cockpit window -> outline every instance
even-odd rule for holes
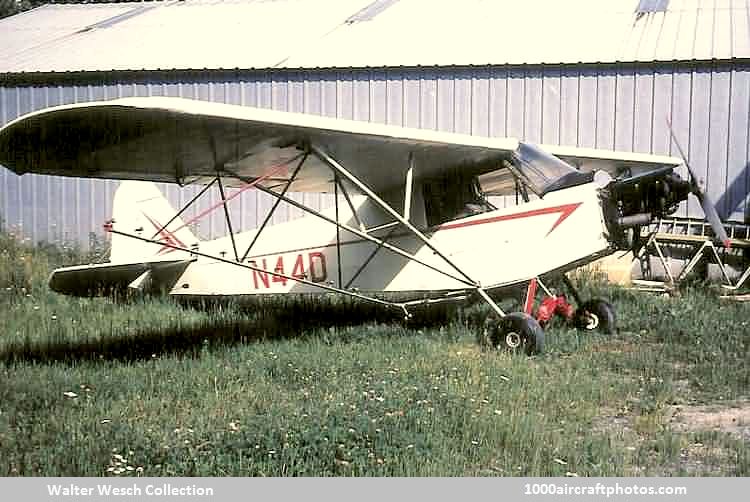
[[[482,192],[476,176],[464,176],[459,172],[455,172],[442,177],[425,180],[423,184],[423,195],[425,203],[425,210],[428,226],[434,226],[446,222],[493,210],[494,206],[488,202]]]
[[[560,159],[531,144],[520,142],[517,150],[513,153],[514,165],[519,174],[535,193],[540,196],[552,191],[573,186],[591,181],[593,173],[583,173]]]

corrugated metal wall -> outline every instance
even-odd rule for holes
[[[688,153],[689,159],[724,217],[740,222],[750,219],[748,196],[750,189],[750,63],[739,62],[723,63],[558,66],[552,67],[493,67],[251,72],[194,72],[180,75],[173,72],[98,76],[66,77],[67,83],[54,84],[39,77],[34,85],[15,83],[0,87],[0,120],[3,124],[22,114],[53,105],[130,96],[176,96],[479,135],[520,137],[526,141],[677,155],[677,151],[669,136],[667,117],[671,118],[677,136]],[[109,213],[116,182],[15,175],[0,168],[0,214],[8,226],[18,228],[32,240],[75,239],[85,243],[90,232],[98,232]],[[255,228],[272,202],[269,197],[246,193],[235,207],[238,228]],[[223,216],[218,212],[198,228],[204,237],[224,234]],[[164,187],[174,204],[189,200],[195,191]],[[330,204],[330,197],[307,194],[304,200],[317,208]],[[694,200],[689,202],[679,215],[702,216]],[[284,209],[276,221],[300,214],[298,210]],[[211,202],[204,201],[198,210],[208,207]]]

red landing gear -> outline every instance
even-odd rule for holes
[[[485,321],[483,328],[478,334],[479,345],[484,349],[504,350],[515,353],[537,354],[543,351],[545,340],[543,327],[556,316],[562,317],[568,323],[584,331],[597,331],[608,334],[616,332],[614,308],[607,302],[598,298],[583,303],[575,288],[568,278],[563,275],[564,281],[579,308],[575,309],[564,294],[554,294],[537,278],[530,280],[527,289],[523,312],[511,313],[500,318],[494,313],[490,314]],[[535,310],[535,300],[538,287],[542,288],[546,296]]]
[[[529,281],[524,306],[524,312],[528,315],[534,317],[542,327],[549,323],[554,316],[558,316],[582,331],[597,331],[607,334],[612,334],[616,332],[616,320],[614,308],[611,304],[601,299],[594,299],[583,302],[569,279],[563,275],[564,281],[580,308],[576,309],[568,301],[565,294],[554,295],[536,278]],[[534,312],[534,306],[537,289],[541,285],[546,295]]]

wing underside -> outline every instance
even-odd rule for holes
[[[471,176],[495,172],[491,195],[513,194],[516,186],[513,174],[504,167],[520,144],[513,138],[488,138],[393,126],[176,98],[128,98],[120,100],[77,104],[47,109],[24,116],[0,129],[0,163],[19,174],[31,173],[94,178],[129,179],[185,184],[207,183],[220,174],[228,187],[253,180],[270,189],[286,185],[304,158],[304,163],[288,190],[296,192],[333,192],[333,172],[325,162],[311,152],[317,149],[329,155],[379,194],[402,186],[409,166],[414,166],[416,179],[443,176],[456,168]],[[585,170],[604,169],[613,174],[634,166],[647,169],[680,164],[678,160],[668,157],[551,146],[548,151]]]

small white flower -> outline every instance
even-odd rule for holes
[[[70,391],[67,391],[63,393],[64,396],[70,398],[77,398],[78,396],[79,395],[74,392]]]

